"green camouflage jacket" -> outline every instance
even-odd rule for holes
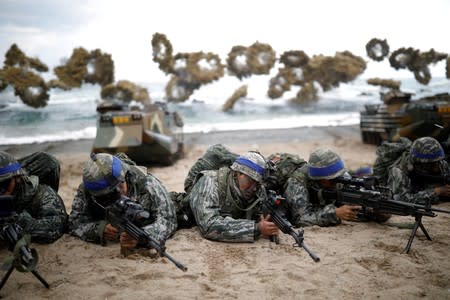
[[[313,188],[315,182],[308,179],[307,172],[306,161],[296,155],[287,153],[277,153],[270,155],[268,159],[274,163],[275,171],[269,183],[268,188],[274,190],[283,196],[286,200],[284,203],[284,209],[288,218],[294,226],[308,226],[312,225],[327,226],[340,224],[340,222],[335,213],[334,201],[326,200],[320,197],[317,192],[319,188]]]
[[[286,199],[285,204],[287,206],[285,209],[289,218],[294,226],[309,226],[313,225],[326,226],[337,225],[341,223],[340,219],[336,216],[335,209],[334,200],[325,199],[321,197],[320,188],[314,181],[309,179],[307,175],[307,166],[305,165],[291,174],[291,175],[284,183],[282,187],[279,191]]]
[[[427,183],[423,181],[419,182],[413,182],[410,171],[408,171],[408,162],[406,157],[396,165],[389,169],[387,186],[392,190],[394,200],[415,203],[424,205],[430,202],[435,203],[439,202],[439,197],[434,192],[434,188],[440,184],[434,183]]]
[[[15,207],[18,214],[18,223],[24,230],[24,232],[30,234],[33,242],[44,243],[49,243],[53,242],[62,236],[65,232],[67,220],[67,215],[64,204],[61,198],[53,189],[48,186],[43,184],[39,184],[39,178],[36,176],[21,176],[15,191]]]
[[[228,167],[223,167],[218,170],[204,171],[197,177],[195,182],[189,195],[189,202],[197,224],[203,236],[208,239],[229,242],[254,242],[258,237],[258,232],[256,229],[256,220],[259,210],[258,202],[256,198],[248,201],[243,198],[238,188],[233,175],[235,173]]]
[[[126,177],[126,182],[128,186],[128,194],[127,196],[141,204],[150,214],[150,220],[148,225],[141,228],[158,241],[166,240],[173,234],[177,227],[177,222],[175,212],[175,208],[170,198],[166,189],[158,179],[152,175],[145,172],[142,167],[128,165],[129,170]],[[72,205],[72,210],[69,216],[69,229],[70,233],[86,241],[104,244],[103,235],[104,228],[106,224],[104,213],[100,207],[96,205],[91,194],[85,189],[83,184],[80,184]]]

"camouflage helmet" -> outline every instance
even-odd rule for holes
[[[416,139],[413,143],[410,149],[410,158],[412,163],[427,163],[439,161],[445,158],[445,154],[443,148],[437,140],[431,137],[421,137],[423,138]]]
[[[341,158],[334,151],[327,149],[320,149],[311,153],[309,158],[307,167],[308,169],[308,177],[314,180],[325,179],[333,179],[344,174],[346,171],[344,164]]]
[[[240,172],[248,176],[254,180],[260,183],[262,182],[265,175],[266,169],[266,161],[263,156],[259,153],[254,151],[249,151],[243,155],[239,156],[230,167],[232,170]]]
[[[24,174],[20,163],[10,154],[6,152],[2,151],[0,151],[0,182],[1,182],[13,177],[13,176],[20,175]]]
[[[119,183],[125,181],[125,166],[120,159],[110,154],[102,153],[96,154],[92,153],[90,159],[85,163],[83,171],[83,183],[86,189],[94,196],[99,196],[107,194],[115,190]]]

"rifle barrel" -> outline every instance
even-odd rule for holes
[[[268,210],[272,220],[283,233],[291,235],[294,239],[297,245],[305,250],[315,262],[319,262],[320,258],[316,255],[304,244],[303,240],[303,236],[294,231],[293,226],[290,222],[279,213],[274,207],[267,203],[263,202],[264,207]]]
[[[442,209],[435,208],[431,208],[432,211],[445,213],[450,214],[450,211]]]
[[[411,207],[411,208],[420,209],[431,212],[440,212],[450,214],[450,211],[442,209],[435,208],[433,207],[428,207],[423,205],[412,203],[405,202],[394,200],[386,200],[394,203],[399,204]]]
[[[165,251],[160,254],[165,257],[171,261],[180,269],[185,272],[188,270],[187,267],[186,267],[181,263],[176,260],[172,257],[166,252]]]
[[[304,243],[303,241],[300,246],[306,251],[315,262],[319,262],[320,260],[320,258],[309,249]]]

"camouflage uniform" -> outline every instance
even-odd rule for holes
[[[308,163],[295,171],[288,179],[282,192],[286,200],[286,205],[290,206],[285,210],[292,215],[292,223],[297,226],[306,226],[311,225],[328,226],[339,225],[341,221],[336,214],[336,208],[341,206],[336,203],[337,191],[335,187],[326,188],[322,186],[319,180],[325,179],[331,180],[341,176],[350,178],[352,177],[347,171],[341,158],[334,152],[328,149],[319,149],[310,154]],[[378,212],[371,209],[367,209],[357,214],[357,221],[371,221],[384,222],[390,218],[389,214]]]
[[[232,152],[221,144],[216,144],[209,147],[203,156],[198,159],[190,169],[184,183],[184,192],[181,193],[172,191],[169,194],[176,208],[178,229],[183,228],[190,228],[196,225],[196,222],[190,207],[188,195],[190,192],[197,176],[201,172],[207,170],[217,170],[225,166],[231,166],[239,155]]]
[[[336,216],[335,209],[334,200],[326,199],[322,196],[320,184],[315,180],[322,179],[331,179],[339,176],[343,174],[345,170],[342,160],[332,151],[325,149],[321,149],[312,153],[307,164],[301,159],[291,154],[275,154],[270,156],[269,159],[274,162],[276,169],[284,170],[284,174],[277,174],[276,184],[270,187],[280,193],[286,198],[285,205],[285,210],[289,218],[294,226],[307,226],[312,225],[327,226],[340,224],[341,220]],[[291,161],[296,159],[298,168],[289,168],[283,167],[284,164],[289,165],[286,161],[288,157]],[[281,159],[275,159],[278,155]],[[291,163],[292,167],[296,165]]]
[[[27,175],[27,172],[22,168],[20,163],[11,155],[5,152],[0,152],[0,182],[3,182],[14,177],[18,179],[13,193],[15,209],[18,214],[17,222],[23,229],[25,233],[30,234],[33,242],[45,243],[49,243],[53,242],[62,236],[65,230],[67,219],[67,215],[63,201],[57,193],[49,186],[45,184],[41,184],[38,176],[32,175]]]
[[[395,200],[420,204],[435,203],[439,201],[439,197],[434,193],[434,189],[439,183],[428,182],[425,180],[420,180],[416,174],[417,164],[437,162],[441,163],[441,170],[448,174],[449,170],[448,163],[444,160],[445,154],[439,142],[433,138],[429,137],[423,137],[414,141],[411,147],[408,155],[403,155],[401,160],[395,165],[389,169],[388,181],[388,185],[391,189]]]
[[[124,154],[118,154],[114,156],[107,154],[96,154],[95,159],[100,163],[98,164],[91,159],[85,163],[83,175],[83,181],[78,188],[77,192],[72,205],[72,210],[69,217],[69,227],[70,233],[86,241],[104,244],[103,235],[104,229],[107,224],[103,210],[95,201],[95,197],[107,194],[116,188],[119,183],[125,181],[128,187],[128,191],[127,196],[139,203],[150,213],[150,221],[142,229],[158,241],[165,240],[173,234],[177,227],[175,211],[174,205],[170,199],[166,189],[158,179],[151,174],[148,173],[145,167],[138,166]],[[105,166],[106,170],[102,170],[100,166]]]
[[[236,176],[238,172],[245,174],[257,182],[261,183],[265,172],[265,160],[259,153],[249,152],[244,155],[237,158],[231,167],[223,167],[218,170],[201,171],[197,176],[188,197],[193,214],[203,236],[212,240],[231,242],[254,242],[259,236],[259,232],[256,221],[260,209],[256,197],[246,201],[239,189]]]

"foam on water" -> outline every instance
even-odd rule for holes
[[[320,100],[301,105],[290,104],[288,100],[296,95],[298,88],[293,88],[284,94],[283,98],[272,100],[266,96],[269,78],[274,75],[252,76],[241,81],[234,77],[227,76],[218,81],[209,84],[194,92],[188,101],[181,103],[169,103],[169,109],[178,111],[184,118],[184,131],[188,133],[218,131],[287,128],[310,126],[332,126],[353,125],[359,123],[359,112],[367,103],[380,103],[379,97],[380,87],[368,85],[365,80],[361,78],[326,92],[319,92]],[[11,87],[0,93],[0,144],[22,144],[40,142],[86,139],[94,138],[96,133],[96,105],[100,98],[101,87],[87,84],[79,88],[68,91],[50,90],[50,99],[46,107],[37,109],[26,106],[15,95]],[[442,77],[432,79],[427,86],[420,85],[414,79],[402,80],[402,90],[414,92],[413,99],[438,93],[450,92],[450,80]],[[238,88],[245,84],[248,88],[247,97],[238,101],[231,111],[221,112],[222,105],[233,93]],[[165,83],[137,83],[147,88],[153,101],[165,101],[164,94]]]

